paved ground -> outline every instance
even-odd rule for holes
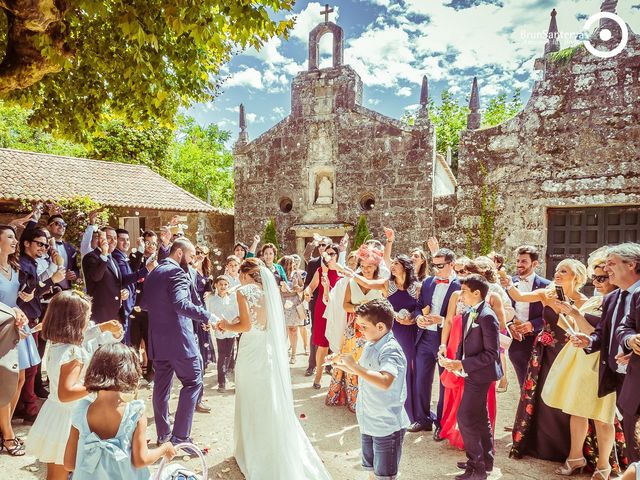
[[[345,408],[328,407],[324,405],[325,389],[318,391],[312,389],[310,379],[303,376],[306,359],[300,355],[296,364],[292,369],[296,412],[306,417],[301,422],[335,480],[366,480],[368,476],[360,470],[360,451],[359,434],[355,416]],[[215,367],[210,366],[205,377],[205,398],[213,410],[211,414],[195,414],[193,436],[203,446],[209,447],[207,458],[209,479],[239,480],[244,478],[232,457],[232,435],[234,408],[234,391],[224,394],[217,394]],[[411,479],[452,479],[458,472],[454,464],[464,457],[463,453],[449,446],[447,442],[435,443],[427,431],[423,434],[408,434],[405,439],[400,478]],[[538,479],[555,477],[553,470],[557,465],[532,459],[512,460],[507,456],[510,434],[503,429],[512,423],[517,399],[517,391],[511,383],[507,393],[498,394],[497,442],[496,468],[489,479]],[[31,457],[11,458],[5,453],[0,456],[0,479],[45,479],[46,468]],[[141,393],[147,401],[149,420],[148,437],[154,441],[156,437],[153,425],[150,401],[151,390],[143,389]],[[28,428],[23,427],[18,420],[14,425],[18,434],[28,441]],[[323,386],[329,386],[329,377],[324,375]],[[515,381],[515,374],[511,369],[509,377]],[[177,395],[173,396],[172,407],[174,409]]]

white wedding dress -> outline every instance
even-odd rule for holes
[[[235,369],[236,391],[234,433],[235,439],[234,455],[241,471],[248,480],[331,480],[330,476],[301,426],[294,410],[291,381],[285,336],[286,325],[280,296],[273,274],[263,266],[260,272],[264,290],[253,284],[242,286],[239,291],[246,298],[251,318],[251,330],[242,334]]]

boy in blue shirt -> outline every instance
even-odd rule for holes
[[[375,299],[356,308],[356,321],[367,342],[358,363],[351,354],[341,354],[332,361],[336,367],[359,377],[359,389],[356,407],[356,413],[361,434],[363,469],[370,471],[370,479],[396,479],[401,456],[403,439],[410,422],[404,407],[407,392],[405,378],[407,363],[401,347],[391,331],[394,319],[394,311],[390,303],[385,299]]]

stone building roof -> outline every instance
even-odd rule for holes
[[[213,212],[217,209],[174,184],[145,166],[83,158],[69,157],[8,149],[0,149],[0,173],[2,180],[0,187],[0,200],[50,201],[77,196],[86,196],[103,205],[112,207],[143,208],[158,210],[190,212]]]

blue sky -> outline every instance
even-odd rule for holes
[[[600,10],[601,0],[341,0],[330,4],[336,10],[328,17],[343,28],[345,33],[345,62],[354,68],[364,82],[364,105],[389,116],[398,118],[418,104],[422,74],[429,77],[431,96],[437,100],[446,88],[463,98],[468,95],[473,75],[478,77],[482,101],[503,91],[510,95],[519,87],[522,91],[522,99],[526,103],[537,74],[533,68],[533,61],[543,53],[551,10],[556,7],[561,48],[575,45],[585,19]],[[238,104],[244,103],[247,114],[249,137],[254,139],[290,113],[290,83],[296,73],[307,69],[308,32],[324,19],[320,13],[325,3],[298,0],[294,8],[296,23],[288,40],[274,38],[258,51],[250,49],[235,57],[222,71],[228,77],[219,96],[211,103],[194,105],[188,112],[203,124],[214,123],[231,132],[234,142],[238,131]],[[640,0],[618,0],[617,12],[635,32],[640,32]],[[322,66],[330,66],[331,35],[325,35],[321,42]]]

